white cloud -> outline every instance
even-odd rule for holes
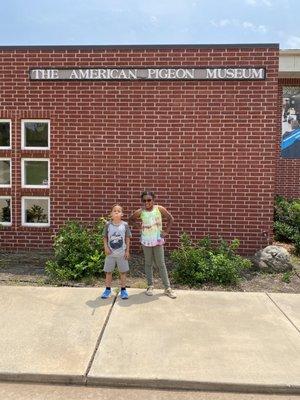
[[[268,29],[267,28],[265,25],[256,25],[251,22],[245,21],[243,23],[242,21],[242,26],[245,30],[246,29],[253,31],[253,32],[266,33]]]
[[[268,29],[265,25],[257,25],[249,21],[240,21],[236,19],[222,19],[218,21],[212,20],[211,19],[210,24],[218,28],[223,28],[227,26],[233,26],[238,28],[242,28],[246,30],[250,30],[257,33],[265,33],[269,30]]]
[[[252,6],[259,6],[264,5],[270,7],[274,6],[273,5],[273,4],[271,0],[245,0],[246,2],[246,4],[248,4]]]
[[[287,48],[298,49],[300,48],[300,36],[292,36],[292,35],[288,37],[286,41],[287,47]]]
[[[223,19],[218,21],[212,20],[210,22],[211,24],[216,27],[224,27],[231,24],[232,23],[231,20],[227,19]]]
[[[226,26],[230,24],[230,20],[227,19],[223,19],[220,21],[220,25],[221,27]]]
[[[254,24],[250,22],[245,21],[242,23],[242,27],[246,29],[249,29],[254,30]]]
[[[157,16],[153,15],[151,17],[150,15],[150,20],[153,25],[154,23],[154,25],[158,23],[158,19]]]
[[[259,32],[264,33],[265,33],[269,30],[268,29],[265,25],[259,25],[257,28]]]

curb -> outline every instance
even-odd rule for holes
[[[292,385],[284,384],[278,385],[274,384],[260,384],[244,383],[222,382],[180,381],[176,381],[161,379],[115,378],[111,377],[107,378],[101,378],[87,377],[87,386],[102,386],[134,388],[147,389],[185,390],[198,391],[227,392],[252,393],[281,394],[300,394],[300,385]]]
[[[86,385],[86,377],[83,375],[67,375],[45,374],[18,373],[0,373],[0,382],[31,383],[35,383],[64,384],[68,385],[70,384],[79,385],[77,384]]]
[[[97,377],[88,377],[81,375],[62,375],[30,374],[0,373],[0,382],[30,383],[45,384],[83,385],[89,387],[105,387],[153,389],[203,391],[220,392],[250,393],[273,394],[300,394],[300,385],[278,384],[259,384],[245,383],[223,382],[209,382],[176,380],[176,381],[161,379],[116,378],[112,377],[103,378]]]

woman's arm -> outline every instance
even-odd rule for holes
[[[136,224],[138,220],[140,217],[142,210],[143,209],[139,209],[137,210],[130,215],[128,219],[128,224],[132,225]]]
[[[164,235],[168,234],[170,230],[172,225],[173,225],[174,219],[170,212],[165,208],[162,206],[158,205],[158,207],[164,219],[165,218],[167,220],[166,223],[167,224],[165,230],[163,231],[163,235]]]

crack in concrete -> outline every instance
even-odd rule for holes
[[[93,353],[87,367],[86,371],[84,375],[84,381],[86,385],[87,383],[87,377],[89,373],[95,358],[97,352],[101,342],[103,336],[107,325],[111,315],[112,311],[117,299],[117,295],[115,295],[113,301],[106,318],[97,340],[96,343]]]
[[[280,307],[271,297],[268,293],[265,293],[267,296],[272,302],[280,311],[286,318],[294,327],[298,332],[300,335],[300,330],[294,323]]]

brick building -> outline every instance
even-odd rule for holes
[[[77,219],[92,224],[99,216],[107,215],[113,203],[119,202],[125,207],[125,217],[140,205],[139,193],[146,188],[157,191],[157,201],[171,211],[176,221],[167,246],[172,247],[178,243],[179,234],[186,230],[196,239],[204,235],[221,236],[227,239],[238,237],[241,242],[241,250],[246,253],[266,245],[272,234],[273,202],[275,191],[289,195],[299,195],[299,160],[279,160],[281,84],[288,82],[278,78],[279,48],[273,44],[253,45],[127,46],[0,47],[0,83],[1,87],[0,112],[0,205],[3,228],[0,232],[2,248],[46,248],[51,246],[52,236],[66,220]],[[286,173],[291,177],[289,183],[284,183]]]

